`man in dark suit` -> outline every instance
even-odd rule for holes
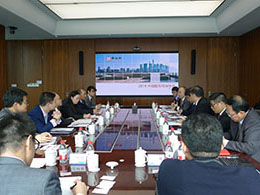
[[[226,111],[226,105],[227,99],[225,94],[224,93],[216,92],[217,93],[213,93],[209,98],[211,106],[211,108],[214,112],[215,113],[217,118],[220,122],[222,126],[224,133],[229,131],[230,130],[230,126],[231,120]]]
[[[179,88],[178,93],[179,100],[178,101],[179,110],[181,110],[185,112],[186,111],[190,109],[191,105],[191,104],[188,100],[186,96],[186,87],[183,86]]]
[[[259,162],[260,162],[260,120],[259,116],[253,108],[250,109],[247,101],[240,96],[236,95],[230,97],[227,101],[227,110],[232,120],[230,130],[226,136],[225,134],[226,140],[224,137],[224,145],[226,149],[237,151],[242,153],[246,153]]]
[[[96,105],[95,99],[94,99],[96,95],[96,91],[97,91],[95,87],[93,86],[88,86],[87,90],[87,94],[86,99],[85,101],[88,109],[92,110],[91,114],[99,112],[100,108],[101,108],[101,104]]]
[[[160,166],[157,183],[158,193],[160,195],[194,195],[192,194],[201,195],[235,195],[239,194],[254,195],[259,194],[260,188],[259,181],[260,183],[260,178],[255,169],[237,166],[225,166],[216,160],[221,149],[223,133],[221,125],[215,117],[205,114],[199,114],[195,115],[191,115],[183,122],[182,127],[183,150],[188,160],[181,161],[176,159],[165,159]]]
[[[179,99],[178,94],[178,92],[179,88],[175,86],[176,87],[172,87],[172,91],[173,99],[172,104],[177,104]]]
[[[56,93],[48,92],[43,92],[40,97],[40,105],[35,106],[28,114],[34,122],[36,126],[37,130],[38,133],[47,132],[48,132],[54,127],[61,123],[61,115],[60,111],[56,110],[51,115],[51,111],[55,110],[56,105],[54,99],[56,95],[54,94]]]
[[[24,90],[14,87],[12,87],[4,94],[3,99],[4,107],[0,112],[0,118],[1,118],[7,114],[16,113],[25,113],[27,112],[28,102],[27,94]],[[46,132],[43,133],[35,135],[37,136],[35,137],[42,143],[51,141],[52,137],[50,133]]]
[[[203,113],[207,114],[214,115],[213,111],[211,110],[211,106],[208,100],[204,96],[204,91],[202,87],[198,86],[195,86],[190,89],[190,101],[195,105],[193,114],[198,114]]]
[[[78,104],[80,108],[80,110],[84,113],[88,114],[89,113],[93,114],[93,108],[88,106],[87,107],[86,100],[87,94],[85,89],[81,89],[79,90],[80,94],[80,100]]]
[[[0,190],[0,194],[9,195],[19,194],[36,195],[61,195],[60,181],[57,175],[54,171],[42,169],[31,168],[29,167],[31,163],[34,156],[36,150],[39,146],[39,142],[35,139],[35,132],[36,128],[32,120],[24,113],[11,113],[6,115],[0,119]],[[87,189],[86,185],[82,182],[76,181],[77,185],[75,187],[73,191],[74,194],[80,193],[86,195],[87,193]]]

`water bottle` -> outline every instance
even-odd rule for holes
[[[134,105],[132,107],[132,112],[133,114],[137,114],[137,106],[135,102]]]
[[[165,151],[165,158],[168,159],[173,159],[174,155],[174,152],[170,141],[169,141],[166,146]]]
[[[106,109],[109,109],[110,105],[108,100],[107,102]]]
[[[68,151],[67,147],[65,143],[65,140],[61,140],[61,143],[59,149],[59,162],[62,163],[66,163],[68,160]]]
[[[168,121],[168,120],[169,119],[165,118],[162,128],[162,132],[164,135],[168,135],[169,128]]]
[[[88,143],[86,149],[86,153],[87,155],[92,154],[94,154],[94,147],[91,140],[88,140]]]
[[[179,161],[180,160],[185,160],[186,158],[185,154],[182,147],[182,141],[180,141],[180,145],[177,151]]]

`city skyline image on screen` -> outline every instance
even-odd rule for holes
[[[97,95],[100,96],[160,96],[171,95],[171,87],[178,86],[179,76],[179,55],[176,51],[172,53],[96,53],[96,81]]]

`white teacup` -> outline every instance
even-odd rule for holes
[[[103,116],[99,116],[98,121],[99,126],[103,126],[104,124],[104,117]]]
[[[140,147],[139,149],[135,151],[135,166],[138,167],[143,167],[145,166],[147,162],[147,158],[146,151],[144,150]]]
[[[57,151],[53,149],[47,149],[45,152],[46,167],[47,166],[55,166],[56,164]]]
[[[95,124],[90,124],[88,127],[89,134],[93,135],[94,133],[95,135]]]
[[[76,135],[75,136],[75,146],[78,147],[83,147],[84,143],[84,135],[79,133]]]
[[[99,158],[98,154],[89,154],[87,157],[87,163],[88,171],[91,172],[98,172],[99,170]]]

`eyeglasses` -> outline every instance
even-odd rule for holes
[[[33,138],[33,139],[35,143],[35,150],[37,150],[40,146],[40,141],[35,138]]]
[[[211,107],[214,108],[216,104],[220,103],[219,102],[215,102],[217,103],[211,104]]]
[[[35,150],[37,150],[40,146],[40,141],[38,140],[34,137],[32,137],[33,140],[35,144]],[[23,137],[27,137],[30,135],[25,135],[21,137],[25,138]]]

